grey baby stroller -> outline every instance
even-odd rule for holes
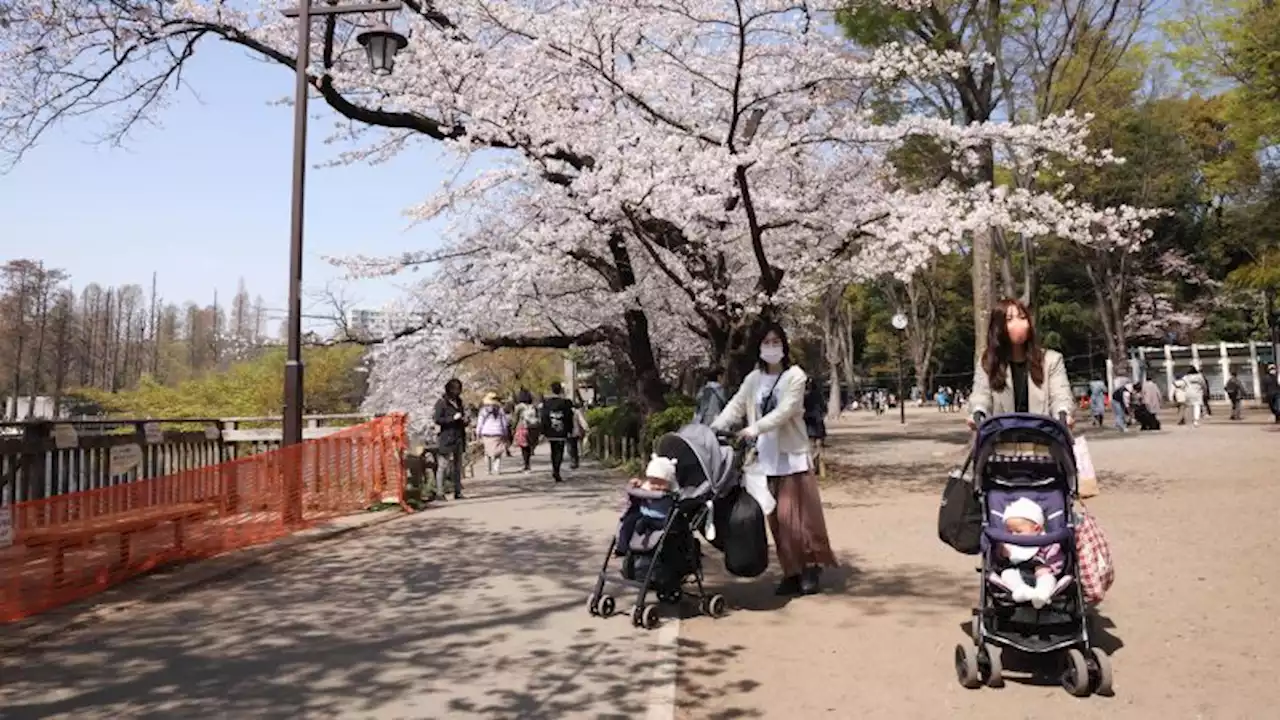
[[[693,597],[704,614],[719,616],[725,612],[727,602],[721,594],[708,594],[704,588],[701,546],[694,531],[705,529],[712,501],[740,483],[742,453],[722,444],[715,432],[707,426],[694,424],[663,436],[654,445],[654,454],[675,460],[675,482],[667,493],[628,487],[628,506],[610,543],[588,603],[589,613],[594,616],[609,617],[618,610],[615,597],[605,592],[610,582],[637,588],[637,597],[631,616],[634,626],[652,629],[658,625],[660,607],[647,601],[652,591],[660,603],[678,604],[691,596],[686,587],[694,585]],[[609,568],[615,558],[620,559],[620,573],[612,573]]]
[[[1037,415],[1007,414],[980,421],[973,457],[974,485],[982,510],[981,558],[979,600],[971,625],[972,644],[959,644],[955,650],[955,669],[959,683],[968,688],[1003,686],[1002,648],[1010,648],[1032,655],[1063,654],[1062,684],[1072,695],[1111,694],[1112,678],[1110,658],[1090,637],[1076,551],[1073,503],[1078,488],[1072,437],[1064,423]],[[1046,580],[1035,604],[1017,597],[1013,585],[1037,583],[1029,564],[1015,564],[1004,555],[1020,548],[1041,557],[1050,557],[1057,568]],[[1006,526],[1006,519],[1027,517],[1015,514],[1014,504],[1033,505],[1042,530],[1040,534],[1013,534]]]

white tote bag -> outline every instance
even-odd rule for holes
[[[1076,461],[1078,474],[1078,493],[1081,498],[1090,498],[1099,494],[1099,488],[1095,469],[1086,439],[1082,437],[1075,437],[1074,442],[1074,453]]]

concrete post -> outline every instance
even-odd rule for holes
[[[1114,366],[1112,359],[1108,357],[1105,361],[1105,370],[1107,379],[1108,395],[1109,396],[1113,394],[1115,389],[1114,382],[1115,379]]]
[[[1261,394],[1261,370],[1259,363],[1256,341],[1249,341],[1250,374],[1252,379],[1253,397],[1255,400],[1260,402]]]
[[[1231,375],[1231,366],[1228,348],[1226,341],[1220,341],[1219,345],[1220,363],[1222,374],[1222,382],[1224,389],[1226,383]]]
[[[1192,365],[1198,369],[1203,370],[1200,366],[1201,362],[1197,345],[1193,343],[1190,347],[1191,351],[1192,359]]]
[[[572,358],[566,353],[563,359],[564,389],[567,398],[575,402],[577,398],[576,371],[576,364]]]
[[[1175,377],[1171,346],[1166,343],[1163,348],[1167,399],[1172,403],[1174,395],[1174,387]]]

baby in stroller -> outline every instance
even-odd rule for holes
[[[617,611],[617,600],[605,591],[608,584],[620,584],[637,588],[636,603],[631,614],[633,624],[650,630],[658,625],[658,605],[648,602],[649,593],[657,594],[659,603],[676,604],[686,599],[696,599],[701,613],[720,617],[727,609],[724,596],[704,589],[701,546],[695,535],[700,530],[706,535],[713,501],[737,485],[741,474],[741,458],[732,447],[722,446],[714,431],[703,425],[689,425],[659,438],[643,477],[627,481],[627,499],[617,532],[612,537],[587,606],[592,616],[610,617]],[[610,573],[611,559],[622,557],[620,574]]]
[[[628,489],[637,489],[643,493],[628,494],[621,521],[618,546],[614,549],[617,556],[625,556],[630,549],[632,538],[638,535],[643,536],[663,529],[670,513],[674,508],[674,499],[669,493],[676,484],[677,464],[675,460],[654,454],[647,467],[643,478],[631,478],[627,484]]]
[[[1059,577],[1066,564],[1059,542],[1038,547],[1031,545],[1024,546],[1011,543],[1002,543],[999,549],[999,556],[1003,561],[1003,570],[998,574],[999,584],[1009,591],[1014,602],[1022,603],[1029,602],[1037,609],[1041,609],[1049,603],[1059,584]],[[1030,498],[1022,497],[1011,502],[1004,510],[1002,518],[1006,531],[1015,536],[1038,536],[1044,534],[1045,514],[1040,505]]]
[[[971,642],[956,646],[955,667],[959,683],[967,688],[1003,686],[1002,648],[1032,655],[1062,654],[1064,662],[1061,683],[1073,695],[1110,694],[1112,679],[1109,655],[1092,641],[1082,586],[1075,580],[1080,571],[1073,501],[1078,491],[1078,474],[1073,448],[1075,443],[1065,422],[1029,414],[1008,414],[980,420],[973,453],[974,491],[981,504],[981,584],[971,627]]]

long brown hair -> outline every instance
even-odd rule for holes
[[[1006,372],[1012,359],[1013,345],[1007,330],[1007,315],[1010,309],[1017,309],[1026,317],[1028,324],[1028,333],[1025,345],[1025,355],[1028,368],[1028,375],[1037,387],[1044,385],[1044,351],[1039,346],[1031,314],[1023,303],[1013,298],[1003,298],[990,313],[986,347],[982,360],[982,366],[988,377],[991,389],[997,392],[1004,391],[1006,382]]]

